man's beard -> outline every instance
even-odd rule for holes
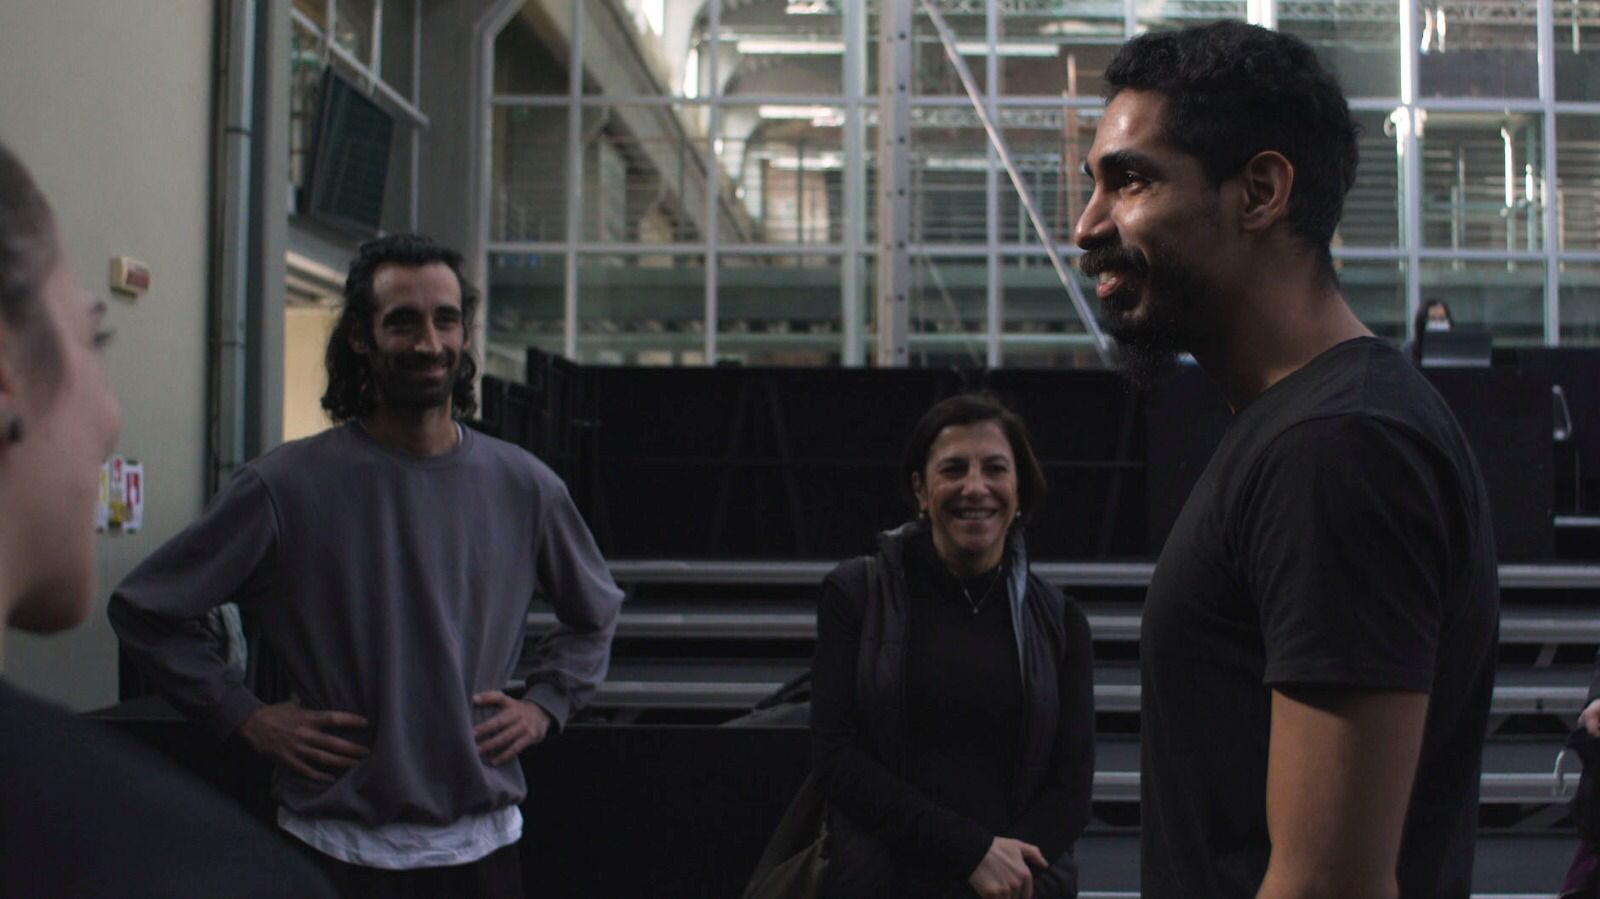
[[[1094,247],[1086,252],[1079,263],[1085,274],[1096,276],[1104,270],[1133,276],[1135,283],[1123,296],[1115,295],[1102,305],[1107,332],[1116,340],[1119,350],[1119,368],[1137,387],[1149,387],[1175,369],[1179,355],[1189,349],[1192,335],[1188,320],[1200,309],[1207,308],[1213,291],[1198,271],[1183,262],[1164,244],[1154,243],[1149,257],[1139,251],[1116,244]],[[1137,294],[1142,291],[1146,298],[1141,315],[1135,318]]]
[[[371,374],[382,404],[393,409],[415,411],[435,408],[449,404],[453,396],[455,384],[460,374],[460,354],[447,351],[438,354],[404,353],[387,358],[372,367]],[[445,377],[440,381],[420,381],[410,376],[410,372],[441,364],[445,367]]]

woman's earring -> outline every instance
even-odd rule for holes
[[[0,415],[0,432],[3,432],[5,441],[9,444],[14,444],[20,442],[24,435],[24,429],[22,417],[12,414]]]

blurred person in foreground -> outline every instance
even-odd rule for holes
[[[1045,495],[1045,479],[1020,418],[987,396],[960,395],[934,405],[913,430],[900,475],[918,510],[918,518],[879,536],[876,555],[843,562],[825,578],[820,598],[812,700],[813,764],[819,790],[828,803],[829,856],[820,892],[825,897],[1055,899],[1077,895],[1077,869],[1071,849],[1088,822],[1093,765],[1092,659],[1087,621],[1076,606],[1030,571],[1021,530]]]
[[[174,897],[332,897],[326,882],[283,841],[224,799],[139,744],[21,692],[0,676],[0,893],[19,896]],[[113,449],[120,427],[120,410],[106,379],[101,352],[111,335],[103,328],[104,304],[96,301],[73,274],[50,207],[17,157],[0,143],[0,511],[0,624],[39,635],[67,630],[84,621],[94,597],[94,516],[100,463]]]
[[[1145,899],[1334,897],[1464,899],[1470,895],[1482,752],[1494,678],[1498,622],[1497,569],[1488,498],[1478,466],[1450,409],[1404,355],[1366,329],[1343,297],[1329,248],[1357,168],[1357,131],[1339,86],[1306,42],[1235,21],[1129,40],[1107,67],[1108,104],[1084,165],[1094,189],[1074,232],[1109,325],[1131,373],[1148,381],[1188,351],[1221,390],[1235,415],[1159,553],[1142,614],[1141,894]]]

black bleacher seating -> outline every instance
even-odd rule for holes
[[[1053,489],[1030,534],[1035,558],[1152,558],[1227,424],[1229,412],[1201,370],[1186,366],[1147,392],[1135,391],[1115,372],[1079,370],[1013,370],[582,367],[529,351],[530,384],[518,388],[486,382],[486,410],[505,417],[502,435],[533,450],[562,473],[608,558],[836,559],[864,551],[875,532],[908,517],[897,469],[905,439],[918,416],[934,401],[963,389],[986,388],[1006,399],[1028,422]],[[1473,370],[1428,369],[1425,374],[1449,402],[1479,457],[1490,492],[1502,560],[1548,560],[1555,550],[1550,516],[1555,502],[1550,386],[1558,368],[1573,413],[1578,468],[1600,474],[1599,405],[1600,351],[1517,351],[1518,365]]]

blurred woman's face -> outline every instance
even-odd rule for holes
[[[27,631],[48,632],[72,627],[85,619],[95,592],[94,521],[100,463],[113,451],[120,428],[120,409],[106,378],[101,352],[108,336],[101,330],[105,308],[77,281],[62,251],[37,300],[45,313],[49,335],[7,334],[5,361],[14,410],[23,423],[23,438],[0,449],[0,473],[8,496],[15,497],[19,508],[6,512],[25,516],[29,525],[19,537],[27,544],[10,555],[26,567],[17,573],[22,595],[15,597],[10,623]],[[28,341],[54,340],[58,362],[53,371],[38,361],[43,354],[27,345]]]
[[[912,483],[921,510],[927,515],[936,549],[947,566],[958,575],[966,576],[983,572],[999,564],[1003,554],[1006,535],[1018,512],[1018,484],[1015,461],[1009,442],[999,422],[991,420],[967,425],[952,425],[941,430],[931,446],[922,475]]]

